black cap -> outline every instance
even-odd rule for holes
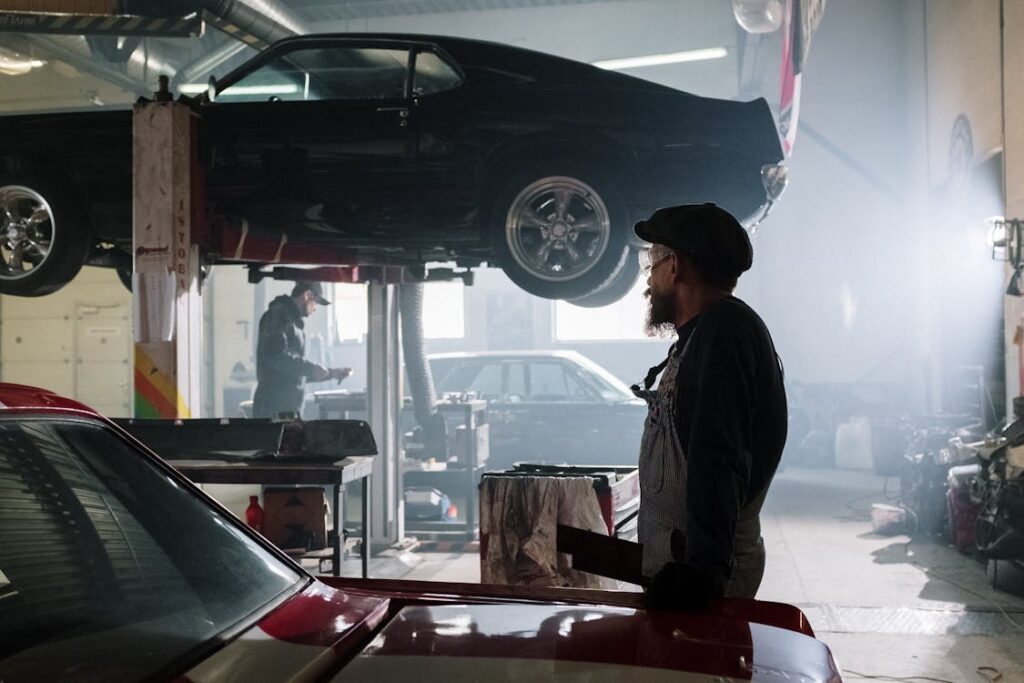
[[[734,279],[752,266],[753,251],[748,233],[730,213],[713,203],[700,204],[682,205],[657,209],[649,219],[635,223],[634,232],[644,241],[666,245],[689,255],[699,267]]]
[[[315,281],[305,281],[301,282],[297,282],[293,288],[291,296],[296,297],[307,291],[312,292],[314,296],[314,300],[321,305],[329,305],[330,301],[323,296],[323,292],[322,283]]]

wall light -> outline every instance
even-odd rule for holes
[[[725,47],[710,48],[668,53],[655,54],[635,57],[595,61],[592,65],[608,70],[618,70],[697,61],[701,61],[724,58],[729,54]]]
[[[1006,295],[1021,296],[1024,292],[1024,219],[1008,219],[998,216],[988,219],[989,231],[987,240],[991,247],[991,255],[994,260],[1010,263],[1013,268],[1013,272],[1006,290]]]

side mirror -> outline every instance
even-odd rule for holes
[[[217,83],[216,78],[212,75],[210,75],[207,85],[206,96],[206,100],[211,103],[215,101],[217,89]]]

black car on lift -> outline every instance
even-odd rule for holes
[[[494,43],[444,37],[386,34],[301,36],[280,41],[219,81],[194,102],[205,123],[201,155],[207,170],[207,212],[247,220],[250,234],[357,249],[360,262],[410,264],[456,260],[464,265],[498,263],[516,284],[536,295],[598,306],[626,293],[637,275],[631,224],[660,205],[713,200],[749,222],[758,220],[785,186],[785,168],[775,125],[765,100],[739,102],[704,98],[571,60]],[[132,188],[132,119],[129,110],[9,116],[0,120],[0,293],[31,296],[53,292],[74,277],[83,263],[130,265]],[[209,262],[233,262],[232,254],[207,253]]]

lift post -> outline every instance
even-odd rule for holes
[[[171,101],[166,89],[166,77],[161,77],[161,89],[155,101],[139,101],[133,111],[133,277],[134,392],[135,417],[178,418],[196,417],[201,408],[202,309],[199,284],[199,248],[193,242],[193,227],[198,219],[198,195],[203,188],[197,150],[198,119],[187,105]]]

